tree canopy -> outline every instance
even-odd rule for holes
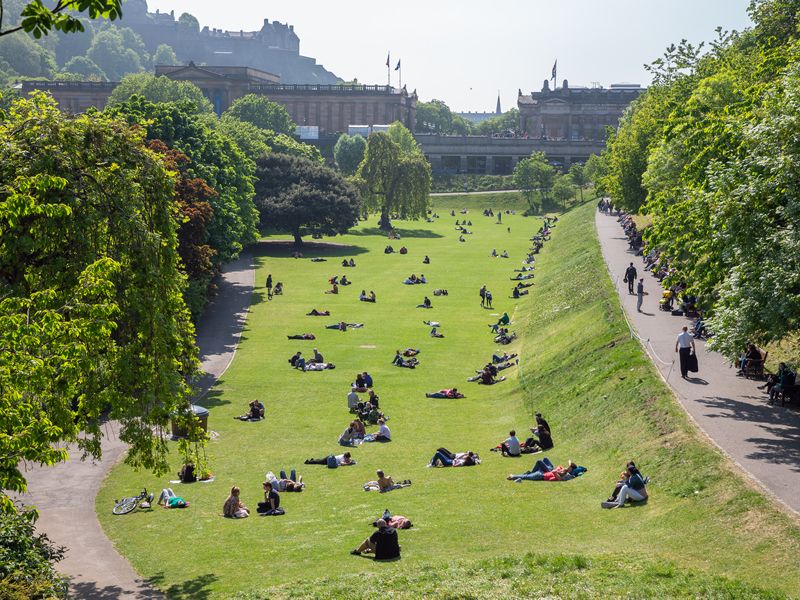
[[[187,81],[176,81],[164,76],[157,76],[147,73],[136,73],[124,77],[111,93],[108,102],[109,107],[126,102],[134,95],[140,96],[152,103],[179,102],[189,102],[193,104],[196,113],[213,113],[213,106],[196,85]]]
[[[54,30],[66,33],[83,32],[85,27],[78,15],[85,12],[92,19],[104,18],[110,20],[122,18],[122,0],[57,0],[53,3],[46,4],[41,0],[34,0],[25,4],[19,13],[20,19],[4,29],[0,29],[0,37],[8,35],[18,31],[24,31],[38,39]],[[5,25],[0,21],[0,27]],[[0,7],[4,8],[2,1]]]
[[[279,231],[287,231],[293,235],[297,246],[302,245],[302,232],[329,235],[344,234],[357,222],[360,212],[360,199],[356,190],[333,170],[309,159],[274,153],[262,156],[257,162],[256,204],[260,211],[262,223]]]
[[[369,135],[365,156],[357,172],[356,177],[366,210],[380,212],[380,227],[386,230],[391,229],[390,215],[397,214],[402,218],[419,218],[425,216],[428,207],[431,182],[431,167],[420,151],[404,152],[398,144],[393,141],[387,133],[378,132]]]
[[[535,201],[538,193],[540,200],[540,206],[544,203],[555,179],[556,170],[547,160],[544,152],[533,152],[530,157],[520,160],[515,167],[513,175],[515,185],[525,193],[531,211],[536,209]]]
[[[366,149],[366,139],[359,135],[351,136],[347,134],[342,134],[338,139],[334,147],[334,159],[337,166],[345,175],[354,175],[363,159]]]
[[[162,473],[166,471],[166,427],[172,412],[189,408],[190,381],[198,369],[193,329],[182,295],[185,283],[177,250],[173,179],[159,158],[144,146],[143,131],[99,113],[68,118],[42,93],[29,100],[16,101],[0,124],[0,180],[6,182],[0,191],[0,283],[4,290],[0,305],[0,404],[4,435],[0,437],[0,489],[24,492],[26,484],[20,461],[53,464],[67,458],[63,441],[74,442],[80,450],[95,457],[100,455],[100,415],[110,407],[110,417],[121,422],[120,438],[129,445],[126,462]],[[0,494],[0,506],[10,510],[8,497]]]
[[[296,127],[289,114],[283,106],[269,100],[266,96],[254,94],[248,94],[235,100],[224,114],[254,125],[262,129],[272,131],[278,134],[294,135]]]

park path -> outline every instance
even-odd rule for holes
[[[52,467],[32,467],[26,474],[29,492],[16,498],[27,504],[36,506],[41,514],[36,528],[57,544],[66,546],[68,551],[64,560],[57,565],[59,571],[70,578],[70,596],[81,600],[144,599],[162,599],[163,595],[140,577],[125,558],[121,556],[103,532],[95,512],[95,498],[107,473],[125,452],[125,444],[118,438],[116,422],[105,424],[101,462],[81,461],[78,451],[66,462]],[[247,252],[238,260],[225,266],[219,282],[218,294],[206,310],[197,327],[197,342],[200,352],[201,368],[205,373],[197,383],[202,397],[232,362],[246,320],[254,285],[253,257]]]
[[[681,379],[675,347],[676,337],[683,325],[691,325],[691,320],[658,309],[662,287],[651,273],[642,273],[643,261],[629,250],[627,239],[616,217],[605,215],[597,211],[596,228],[604,257],[629,323],[642,340],[647,353],[672,389],[686,412],[718,447],[770,495],[796,513],[800,513],[800,413],[790,409],[767,405],[765,392],[756,388],[763,383],[738,377],[730,362],[717,353],[707,350],[703,341],[695,340],[700,370],[686,380]],[[644,299],[641,313],[636,312],[636,296],[627,294],[627,285],[622,282],[624,271],[631,261],[645,279],[645,290],[650,293]]]

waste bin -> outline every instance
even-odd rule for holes
[[[201,428],[207,432],[208,430],[208,421],[209,411],[204,407],[197,405],[191,405],[191,410],[195,416],[199,419]],[[175,419],[171,419],[171,426],[173,439],[174,438],[186,437],[188,432],[176,423]]]

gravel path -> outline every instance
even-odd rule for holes
[[[59,571],[70,577],[70,596],[83,600],[95,600],[163,598],[162,594],[140,578],[125,558],[120,555],[105,535],[95,513],[95,498],[108,471],[124,455],[125,445],[118,439],[116,423],[107,423],[102,444],[103,459],[99,462],[81,461],[77,453],[66,462],[49,468],[33,467],[27,473],[29,492],[17,498],[27,504],[36,506],[40,509],[39,531],[46,533],[54,542],[69,548],[66,557],[58,566]],[[200,350],[201,367],[205,374],[198,382],[202,396],[231,364],[246,320],[254,284],[253,258],[246,253],[237,261],[226,266],[222,275],[217,296],[207,309],[197,328],[197,343]]]
[[[659,310],[658,303],[661,296],[661,286],[651,273],[642,274],[643,261],[629,250],[627,239],[616,217],[604,215],[597,211],[596,227],[605,260],[629,322],[641,338],[648,354],[671,388],[686,411],[700,428],[724,453],[771,496],[795,513],[800,513],[800,414],[795,410],[767,405],[765,392],[756,388],[763,383],[738,377],[731,363],[718,354],[706,350],[704,341],[696,340],[700,371],[684,381],[681,377],[675,347],[676,337],[683,325],[691,325],[691,320]],[[650,293],[644,299],[641,313],[636,312],[636,296],[628,294],[626,285],[622,280],[625,269],[631,261],[645,279],[645,290]]]

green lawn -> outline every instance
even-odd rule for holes
[[[240,593],[242,598],[321,597],[374,597],[384,584],[408,597],[727,597],[777,597],[800,594],[800,528],[741,479],[689,423],[635,342],[629,338],[594,235],[593,201],[564,215],[540,258],[532,294],[516,302],[508,297],[510,272],[517,267],[541,219],[504,215],[502,226],[470,209],[473,235],[460,244],[445,204],[437,198],[438,222],[398,222],[410,254],[383,255],[386,239],[374,231],[374,222],[335,242],[351,246],[327,251],[328,262],[290,259],[285,250],[266,250],[258,262],[257,282],[262,286],[268,272],[286,286],[286,295],[268,303],[259,288],[235,362],[206,401],[217,438],[208,445],[217,481],[173,488],[192,502],[190,509],[111,516],[111,499],[142,488],[162,489],[167,480],[119,466],[112,471],[96,502],[104,529],[137,569],[174,597],[199,598]],[[367,444],[352,451],[359,465],[335,470],[302,465],[304,458],[342,451],[335,441],[348,422],[346,392],[357,370],[372,372],[395,439],[391,444]],[[525,471],[534,460],[503,458],[487,451],[513,428],[525,433],[535,409],[544,413],[553,428],[556,448],[547,454],[557,464],[573,459],[590,471],[572,482],[506,482],[507,473]],[[230,521],[219,516],[230,485],[240,485],[244,502],[255,509],[265,472],[296,466],[309,485],[303,494],[283,494],[286,516]],[[507,370],[510,380],[490,388],[463,381],[496,350],[486,325],[507,309],[521,338],[509,351],[521,352],[520,369]],[[404,559],[384,565],[347,554],[372,529],[368,525],[387,507],[414,520],[415,528],[400,533]],[[599,508],[626,459],[634,458],[653,479],[647,505],[610,512]],[[480,452],[484,463],[472,469],[425,469],[438,446]],[[314,374],[290,370],[285,360],[299,348],[309,353],[315,345],[338,369]],[[360,489],[379,467],[399,479],[412,478],[414,486],[382,495]],[[395,348],[421,347],[421,366],[414,371],[390,366]],[[254,397],[267,405],[267,420],[253,425],[233,420]],[[329,276],[344,272],[356,282],[337,297],[323,294]],[[428,400],[423,392],[456,385],[469,395],[462,401]],[[494,293],[496,310],[480,309],[477,290],[485,282]],[[365,328],[341,333],[323,327],[341,319],[366,323]],[[440,320],[446,339],[430,339],[422,319]],[[428,286],[405,286],[400,282],[410,273],[426,273]],[[361,288],[377,292],[377,305],[357,302]],[[315,332],[316,342],[288,341],[286,334]],[[312,307],[331,309],[332,318],[305,317]],[[414,309],[426,292],[433,299],[433,310]],[[508,249],[512,259],[490,259],[491,248]],[[345,270],[339,266],[342,256],[355,257],[359,267]],[[448,298],[433,298],[435,287],[448,288]],[[426,253],[433,264],[421,265]]]

